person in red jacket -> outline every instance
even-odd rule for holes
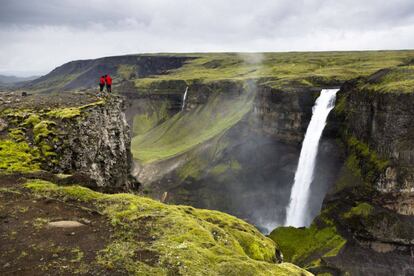
[[[105,86],[105,80],[106,82],[105,78],[106,77],[102,75],[100,78],[99,82],[100,92],[102,92]]]
[[[106,89],[107,92],[111,92],[112,78],[111,79],[110,75],[105,75]]]

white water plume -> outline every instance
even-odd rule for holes
[[[311,120],[308,126],[302,146],[298,166],[295,174],[294,183],[291,192],[290,201],[287,209],[287,213],[285,225],[288,226],[300,227],[307,226],[312,222],[307,209],[310,192],[310,186],[313,180],[313,176],[320,138],[325,127],[327,118],[329,113],[334,107],[336,95],[339,89],[324,89],[317,99],[313,108],[313,112]]]
[[[185,107],[186,100],[188,91],[188,87],[187,85],[185,92],[183,96],[182,106],[181,111],[183,111]]]

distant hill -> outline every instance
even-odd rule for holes
[[[96,59],[71,61],[56,68],[46,75],[24,84],[22,88],[34,91],[48,92],[57,91],[64,91],[88,88],[96,87],[100,76],[106,74],[110,74],[114,80],[114,86],[127,80],[132,81],[139,78],[143,78],[154,75],[162,75],[166,74],[171,70],[179,68],[187,61],[193,59],[192,57],[176,55],[160,55],[131,55],[107,57]]]
[[[4,75],[0,75],[0,83],[3,84],[14,84],[19,82],[30,81],[34,80],[40,77],[38,76],[22,77],[12,76]]]

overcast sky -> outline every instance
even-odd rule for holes
[[[379,49],[414,49],[414,0],[203,0],[7,0],[0,0],[0,74],[11,74],[20,75],[43,74],[64,63],[72,60],[133,53],[160,52],[251,51],[344,50]]]

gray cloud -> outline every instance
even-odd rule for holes
[[[0,34],[4,41],[0,45],[0,74],[7,72],[19,74],[44,73],[65,62],[75,59],[94,58],[100,56],[147,52],[239,51],[337,50],[368,49],[391,49],[414,48],[414,0],[395,0],[391,1],[375,0],[263,0],[259,1],[241,0],[201,0],[197,1],[187,0],[92,0],[88,1],[72,0],[36,0],[26,1],[2,0],[0,14]]]

